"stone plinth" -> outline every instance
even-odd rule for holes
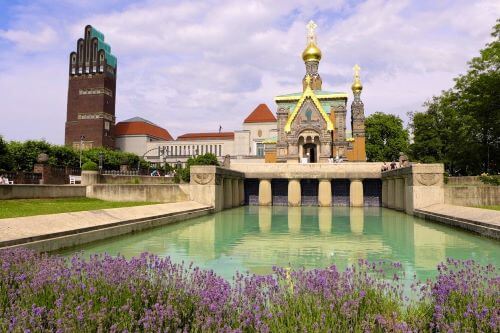
[[[414,210],[436,204],[440,204],[444,203],[444,197],[443,180],[444,168],[443,164],[413,164],[407,167],[387,171],[382,173],[382,181],[388,181],[388,207],[403,209],[408,214],[413,215]],[[394,179],[402,179],[399,182]]]
[[[99,180],[100,176],[98,171],[87,171],[83,170],[81,173],[81,185],[90,185],[99,184]]]
[[[190,183],[189,190],[190,200],[215,207],[214,211],[220,211],[225,208],[229,208],[233,207],[233,187],[232,182],[244,179],[244,174],[228,169],[215,166],[192,166],[190,169]]]

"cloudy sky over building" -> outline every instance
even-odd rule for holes
[[[500,1],[442,0],[387,1],[379,0],[355,1],[330,0],[242,1],[132,1],[50,0],[28,1],[0,0],[0,134],[9,140],[44,139],[54,143],[64,143],[69,53],[75,49],[77,39],[83,36],[84,25],[91,24],[102,32],[118,59],[117,103],[116,108],[117,122],[138,115],[168,129],[175,136],[186,132],[210,131],[239,129],[244,118],[260,103],[265,102],[274,110],[273,96],[281,94],[301,91],[301,81],[305,71],[301,53],[305,46],[306,23],[311,19],[317,22],[318,43],[323,53],[319,71],[323,79],[323,89],[331,91],[350,91],[353,64],[360,63],[364,90],[362,95],[367,115],[379,111],[397,114],[406,119],[407,111],[420,110],[424,101],[453,85],[453,78],[466,71],[466,63],[489,41],[492,27],[500,16]]]

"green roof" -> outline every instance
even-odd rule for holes
[[[333,92],[321,90],[314,90],[315,95],[317,95],[320,99],[322,95],[333,95],[346,94],[343,92]],[[294,93],[281,95],[276,96],[277,98],[290,97],[301,97],[303,93],[304,92],[296,92],[298,93]]]
[[[93,27],[91,27],[91,36],[92,38],[96,37],[98,40],[98,50],[104,50],[107,64],[113,67],[114,68],[116,68],[117,64],[117,58],[112,54],[111,53],[111,49],[110,45],[104,42],[104,34],[103,34],[99,31]]]

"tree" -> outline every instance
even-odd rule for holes
[[[394,115],[377,112],[366,118],[365,122],[366,140],[366,150],[368,161],[389,161],[398,160],[400,152],[407,152],[409,143],[407,130],[403,128],[403,123],[400,117]]]
[[[219,164],[217,158],[214,154],[210,153],[205,153],[207,154],[196,156],[197,157],[192,157],[187,160],[186,167],[182,169],[177,171],[179,173],[180,179],[181,179],[185,182],[189,182],[190,180],[190,167],[194,165],[214,165],[218,166]]]
[[[9,154],[8,147],[7,143],[4,140],[2,136],[0,136],[0,171],[8,171],[12,170],[13,165],[11,155]]]
[[[483,172],[498,173],[500,169],[500,53],[500,23],[496,23],[492,33],[493,41],[487,44],[485,48],[480,51],[480,56],[474,58],[470,61],[467,73],[456,78],[454,87],[433,98],[424,104],[426,112],[413,114],[410,125],[414,133],[414,142],[410,149],[412,158],[423,162],[430,161],[443,162],[448,173],[456,175],[473,175]]]

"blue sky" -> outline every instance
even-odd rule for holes
[[[323,56],[319,69],[325,90],[350,92],[353,65],[359,62],[364,89],[362,97],[367,115],[379,111],[397,114],[405,119],[408,111],[420,110],[424,101],[453,85],[453,78],[466,71],[466,63],[489,41],[491,29],[500,14],[500,3],[496,1],[440,1],[378,0],[356,1],[333,0],[243,1],[128,1],[54,0],[22,1],[0,0],[0,134],[9,140],[44,139],[54,143],[63,143],[68,77],[68,57],[87,24],[91,24],[104,33],[113,53],[118,57],[118,73],[116,114],[118,121],[139,115],[166,128],[175,136],[193,131],[217,131],[220,123],[224,130],[240,130],[242,120],[260,103],[265,102],[275,111],[274,95],[300,91],[305,68],[300,56],[305,44],[305,25],[311,18],[318,22],[318,40]]]

